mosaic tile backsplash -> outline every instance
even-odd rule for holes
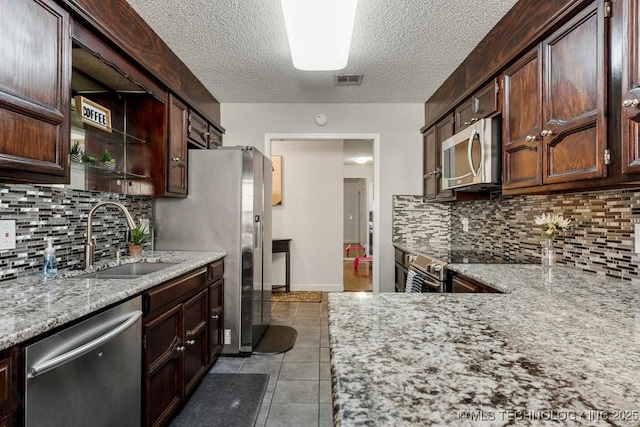
[[[640,189],[550,195],[508,196],[494,195],[492,200],[449,203],[432,203],[449,212],[450,241],[453,247],[480,250],[491,250],[509,257],[524,257],[532,262],[539,263],[542,237],[541,230],[534,223],[534,217],[546,213],[562,214],[566,218],[572,218],[571,228],[554,239],[557,263],[576,267],[582,270],[627,280],[639,278],[640,254],[634,253],[634,224],[640,223]],[[443,215],[437,210],[414,210],[411,214],[411,228],[405,225],[409,222],[403,219],[408,213],[399,209],[396,216],[396,204],[394,200],[394,240],[397,227],[399,236],[412,233],[420,213],[424,230],[430,230],[442,221]],[[469,232],[463,232],[463,218],[469,218]],[[424,232],[418,230],[418,235],[422,236]],[[413,205],[420,206],[415,200]]]
[[[393,242],[403,242],[412,245],[423,246],[435,241],[446,244],[450,237],[451,211],[449,204],[425,202],[423,198],[419,196],[393,196]]]
[[[4,220],[16,220],[16,249],[0,251],[0,281],[15,278],[19,274],[40,271],[43,253],[49,237],[53,238],[54,246],[58,260],[58,268],[82,268],[84,264],[84,248],[86,237],[88,212],[99,201],[116,201],[125,205],[135,219],[142,218],[152,218],[152,197],[146,197],[75,190],[45,186],[0,184],[0,218]],[[96,259],[107,257],[114,258],[118,249],[126,255],[127,229],[124,217],[121,211],[114,207],[100,207],[94,216],[92,229],[97,242]]]

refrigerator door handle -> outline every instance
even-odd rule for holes
[[[255,225],[254,229],[255,231],[254,244],[254,248],[257,249],[261,249],[262,245],[262,223],[261,216],[259,215],[255,215],[254,222],[255,220]]]

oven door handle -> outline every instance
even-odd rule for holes
[[[441,286],[436,282],[433,282],[427,278],[423,282],[425,286],[430,288],[435,289],[439,291],[441,290]]]
[[[469,138],[468,143],[468,160],[471,173],[474,177],[478,177],[480,173],[482,166],[484,158],[484,149],[482,141],[480,139],[480,133],[475,129],[473,129]],[[480,161],[477,169],[474,168],[472,156],[473,145],[474,139],[477,137],[480,147]]]
[[[30,370],[27,376],[29,378],[34,378],[39,375],[43,374],[67,363],[99,347],[103,344],[113,339],[125,331],[134,324],[137,320],[141,318],[143,314],[141,310],[136,310],[121,324],[95,339],[87,343],[75,348],[56,357],[51,358],[34,365]]]

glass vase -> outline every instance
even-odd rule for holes
[[[553,239],[544,239],[541,244],[542,245],[541,256],[541,262],[543,266],[551,266],[555,265],[555,249],[553,245]]]

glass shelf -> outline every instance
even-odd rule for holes
[[[113,126],[110,128],[111,132],[106,131],[97,127],[92,126],[82,121],[82,117],[75,111],[71,110],[71,126],[77,129],[75,131],[90,131],[94,139],[99,140],[104,139],[103,143],[114,144],[147,144],[147,141],[125,132]]]
[[[98,166],[84,163],[71,162],[71,167],[77,170],[84,170],[89,173],[96,175],[103,176],[107,178],[116,179],[146,179],[150,177],[143,175],[122,171],[105,169]]]

